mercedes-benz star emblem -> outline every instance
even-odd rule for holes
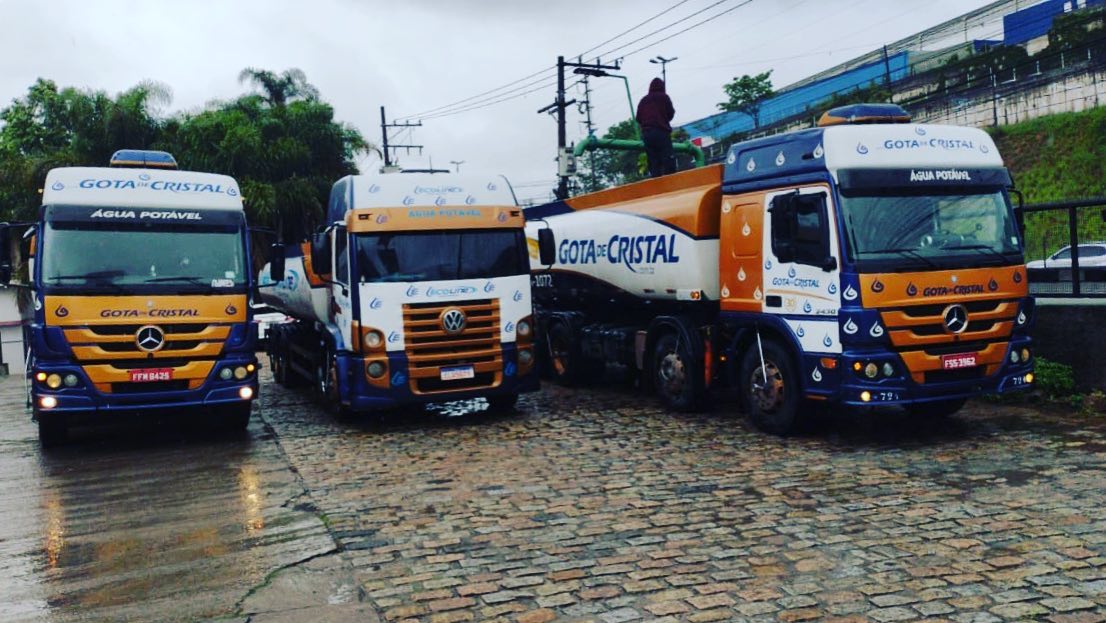
[[[943,313],[943,319],[948,333],[957,334],[964,332],[968,325],[968,315],[967,310],[961,303],[948,306]]]
[[[140,328],[136,333],[135,340],[137,345],[140,350],[150,353],[156,352],[164,346],[165,340],[164,332],[159,327],[148,325]]]
[[[462,332],[466,325],[466,317],[463,311],[457,308],[448,308],[441,314],[440,319],[442,328],[448,335],[456,335]]]

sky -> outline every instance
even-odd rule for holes
[[[358,129],[373,143],[380,144],[380,106],[386,106],[388,120],[422,120],[422,128],[391,131],[391,143],[425,145],[421,155],[399,153],[400,164],[411,169],[432,166],[507,175],[521,200],[543,198],[554,185],[557,126],[553,117],[535,111],[553,102],[556,56],[620,62],[635,104],[661,67],[648,61],[659,55],[677,59],[667,65],[668,91],[676,106],[676,125],[714,114],[723,98],[722,85],[737,76],[771,70],[773,85],[779,88],[988,3],[980,0],[298,0],[0,0],[0,107],[21,96],[39,76],[67,86],[117,93],[145,80],[159,81],[172,89],[172,103],[157,112],[162,116],[201,110],[212,101],[233,99],[252,88],[237,81],[243,67],[274,70],[298,67],[334,107],[337,119]],[[601,78],[591,81],[592,118],[599,133],[631,115],[623,80]],[[586,136],[583,113],[575,105],[568,110],[569,141]],[[567,98],[583,101],[583,86],[569,73]],[[358,161],[362,173],[375,173],[382,162],[368,154]]]

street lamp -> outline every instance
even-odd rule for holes
[[[455,172],[459,174],[459,171],[460,165],[465,163],[465,161],[452,161],[452,160],[449,162],[455,166]]]
[[[662,79],[667,85],[666,72],[666,65],[671,62],[678,60],[678,57],[666,58],[662,56],[658,55],[658,56],[649,60],[650,63],[657,64],[661,64],[662,74]]]

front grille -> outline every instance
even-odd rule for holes
[[[168,324],[146,323],[144,324],[104,325],[94,325],[86,328],[91,332],[103,336],[134,335],[142,327],[150,324],[154,324],[163,330],[166,335],[185,333],[197,333],[207,329],[209,325],[205,323],[186,323]]]
[[[189,380],[173,380],[171,381],[141,382],[135,383],[126,382],[116,383],[111,383],[112,393],[119,394],[149,393],[156,392],[181,391],[188,389]]]
[[[105,343],[97,344],[103,350],[109,352],[132,352],[144,355],[146,353],[137,348],[136,344],[132,342],[109,342]],[[161,350],[165,350],[169,351],[176,350],[190,350],[195,348],[204,343],[197,340],[191,341],[167,341]]]
[[[920,305],[908,307],[902,309],[903,313],[908,316],[917,318],[918,317],[941,316],[945,310],[950,306],[950,303]],[[972,301],[963,303],[969,314],[995,312],[1004,301],[984,300],[986,301]]]
[[[494,386],[498,381],[498,374],[502,367],[502,353],[500,343],[500,312],[498,298],[444,303],[420,303],[404,305],[404,334],[412,391],[419,393],[477,388]],[[441,323],[442,315],[451,308],[460,309],[466,316],[465,328],[454,336],[446,332]],[[450,381],[440,381],[441,368],[468,364],[474,366],[475,378]]]
[[[984,366],[976,366],[976,367],[952,370],[940,370],[928,371],[924,373],[926,383],[939,383],[963,381],[968,381],[982,378],[984,374]]]

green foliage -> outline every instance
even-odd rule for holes
[[[594,181],[593,190],[631,183],[646,178],[645,172],[640,163],[644,157],[644,152],[605,150],[596,150],[589,153],[592,165],[592,177]],[[635,140],[639,139],[636,121],[632,119],[627,119],[610,127],[602,138]]]
[[[1096,44],[1102,45],[1098,40],[1102,38],[1103,16],[1103,7],[1093,7],[1061,14],[1056,16],[1048,33],[1049,44],[1047,49],[1051,52],[1062,50],[1073,50]]]
[[[774,94],[770,77],[772,70],[754,76],[742,75],[722,87],[728,99],[718,104],[719,108],[724,111],[737,111],[745,113],[752,118],[755,128],[759,128],[759,113],[763,100]]]
[[[1075,395],[1075,380],[1073,368],[1068,365],[1041,358],[1037,358],[1034,365],[1035,373],[1035,384],[1038,390],[1049,400],[1069,402]]]
[[[52,81],[40,79],[0,114],[0,219],[29,219],[35,214],[46,173],[53,167],[74,165],[105,166],[116,149],[162,149],[174,154],[183,169],[228,174],[238,179],[251,223],[276,227],[286,241],[298,240],[320,222],[333,181],[356,172],[354,157],[372,148],[355,129],[335,121],[332,107],[319,99],[317,90],[307,82],[303,72],[292,68],[279,74],[247,67],[239,78],[257,85],[262,92],[215,104],[200,112],[159,119],[154,113],[154,106],[169,103],[169,88],[155,83],[143,83],[112,98],[105,93],[57,87]]]

